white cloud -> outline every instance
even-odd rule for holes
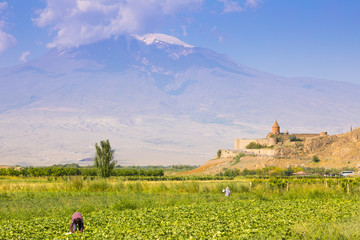
[[[4,51],[13,46],[16,44],[16,39],[11,35],[5,32],[0,29],[0,53],[4,52]]]
[[[223,13],[236,12],[240,12],[244,10],[243,7],[240,6],[237,2],[230,0],[219,0],[219,1],[224,3],[224,8]]]
[[[6,22],[3,20],[1,20],[5,18],[1,18],[0,21],[0,54],[9,48],[15,45],[16,44],[16,40],[15,37],[7,33],[4,29],[6,26]],[[0,13],[7,9],[7,2],[0,2]],[[2,15],[4,15],[3,13]]]
[[[245,5],[249,7],[255,8],[258,7],[259,4],[262,3],[262,0],[246,0],[246,1]]]
[[[244,11],[248,8],[254,8],[258,7],[259,3],[263,2],[261,1],[263,0],[245,0],[247,1],[243,2],[243,6],[239,5],[241,4],[236,1],[232,0],[218,0],[218,1],[223,3],[224,5],[223,13],[240,12]]]
[[[23,62],[27,62],[27,58],[30,54],[30,52],[28,51],[24,52],[23,52],[19,59],[19,61],[25,63]]]
[[[0,10],[6,9],[7,7],[7,2],[0,2]]]
[[[219,43],[222,43],[224,41],[224,37],[220,35],[218,38]]]
[[[204,0],[139,0],[135,1],[131,0],[121,0],[119,1],[113,0],[47,0],[47,7],[38,12],[39,16],[33,20],[39,27],[49,27],[55,35],[51,43],[46,46],[51,47],[70,47],[93,43],[100,40],[127,33],[136,33],[149,32],[156,27],[156,23],[161,21],[164,17],[183,11],[195,11],[203,4]]]
[[[207,8],[202,7],[206,1],[212,6],[211,0],[44,0],[46,3],[46,7],[37,11],[38,16],[32,20],[37,25],[44,28],[48,28],[53,37],[47,47],[56,47],[60,48],[73,47],[89,44],[113,37],[115,38],[120,35],[125,34],[142,34],[156,31],[161,24],[164,24],[168,17],[175,17],[181,13],[187,14],[190,12],[202,11]],[[217,0],[223,3],[224,7],[222,13],[239,12],[243,11],[249,8],[257,7],[261,0]],[[183,21],[179,26],[183,30],[182,35],[187,36],[186,26]]]

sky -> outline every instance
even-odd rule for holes
[[[356,0],[207,0],[38,0],[0,0],[0,68],[10,67],[42,56],[52,48],[66,48],[84,45],[125,34],[163,33],[174,36],[191,45],[210,49],[228,56],[243,65],[285,77],[308,77],[349,82],[360,84],[360,1]]]

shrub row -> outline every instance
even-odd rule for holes
[[[59,176],[97,176],[98,172],[97,168],[75,168],[53,167],[27,167],[29,168],[24,168],[20,170],[15,170],[11,168],[5,169],[0,169],[0,176]],[[114,169],[111,175],[114,176],[163,176],[165,172],[161,169],[152,170],[134,169]]]

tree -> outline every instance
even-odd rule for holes
[[[318,158],[315,154],[312,159],[312,161],[317,162],[315,163],[320,162],[319,156]]]
[[[288,168],[284,170],[285,177],[286,176],[290,176],[294,173],[294,169],[292,167],[288,167]]]
[[[96,152],[94,160],[95,165],[98,169],[99,176],[104,177],[108,177],[110,176],[112,171],[115,166],[116,162],[114,159],[114,154],[115,150],[112,150],[109,140],[105,140],[107,141],[101,141],[100,143],[100,147],[96,142],[95,144]]]
[[[222,150],[220,148],[217,152],[217,157],[220,158],[221,156],[221,154]]]

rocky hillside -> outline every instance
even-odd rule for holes
[[[252,169],[256,169],[271,166],[278,166],[284,168],[294,166],[319,167],[329,168],[358,167],[360,164],[360,128],[359,128],[344,134],[323,136],[308,138],[301,141],[292,142],[286,141],[274,147],[279,149],[279,156],[267,156],[245,155],[240,158],[236,156],[240,153],[229,150],[222,150],[221,157],[212,159],[200,167],[187,173],[190,174],[215,174],[221,171],[225,168]],[[317,156],[320,160],[319,162],[312,161],[313,156]]]

